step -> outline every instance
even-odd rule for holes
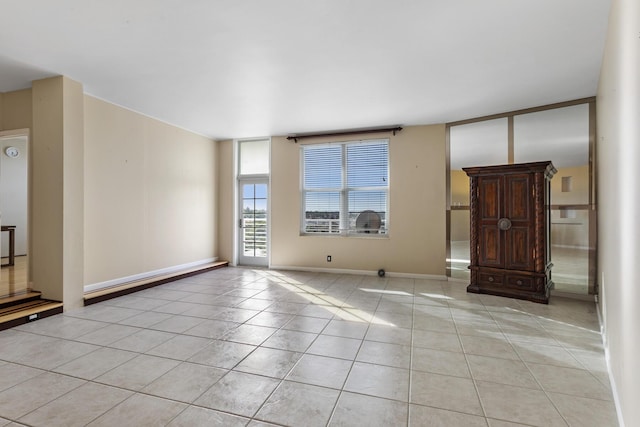
[[[41,292],[28,290],[30,291],[23,291],[23,292],[0,298],[0,310],[6,307],[12,306],[20,303],[40,299],[41,295]]]
[[[153,287],[209,271],[228,266],[228,261],[215,261],[217,262],[208,263],[187,269],[167,274],[159,275],[139,280],[129,282],[84,294],[84,306],[93,304]]]
[[[64,312],[63,311],[63,305],[61,302],[39,299],[20,303],[0,309],[0,330],[8,329],[16,326]]]

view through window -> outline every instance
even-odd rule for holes
[[[302,234],[329,234],[346,235],[353,234],[386,235],[388,231],[388,196],[389,184],[388,139],[328,144],[306,145],[301,147],[303,177],[302,182]]]

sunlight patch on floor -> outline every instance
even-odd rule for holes
[[[363,288],[359,288],[359,290],[366,292],[375,293],[379,293],[389,295],[414,296],[412,294],[402,291],[387,290],[375,289]]]
[[[566,322],[561,321],[547,317],[520,310],[514,308],[506,307],[507,310],[521,314],[523,314],[545,320],[549,322],[555,323],[559,325],[566,326],[577,329],[587,332],[597,334],[595,335],[600,335],[600,331],[598,331],[583,327],[573,324]]]
[[[286,282],[276,281],[273,282],[286,289],[296,293],[300,297],[304,298],[313,304],[324,309],[346,321],[363,322],[369,322],[377,325],[396,326],[392,323],[384,320],[377,317],[372,314],[354,307],[339,299],[329,295],[308,285],[306,285],[279,272],[266,271],[262,273],[268,276],[274,276],[280,279],[286,280]],[[388,291],[392,293],[396,293],[396,291]]]
[[[454,300],[454,298],[444,295],[440,294],[426,293],[421,293],[419,294],[428,298],[439,299],[450,300]]]

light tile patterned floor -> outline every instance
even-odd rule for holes
[[[582,295],[588,295],[589,263],[590,256],[595,256],[590,250],[556,245],[551,246],[552,277],[554,284],[554,291],[558,292]],[[451,266],[449,270],[451,277],[462,280],[469,280],[470,276],[470,271],[468,267],[470,263],[470,245],[469,241],[450,241],[451,255]]]
[[[553,297],[549,306],[493,296],[469,294],[461,283],[399,278],[259,270],[229,267],[164,285],[0,332],[0,426],[213,426],[483,426],[617,426],[616,415],[609,384],[595,306],[586,302]]]

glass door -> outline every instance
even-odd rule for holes
[[[264,179],[241,179],[239,183],[240,201],[239,212],[238,216],[239,220],[239,247],[238,261],[240,265],[264,266],[268,267],[268,180]]]

